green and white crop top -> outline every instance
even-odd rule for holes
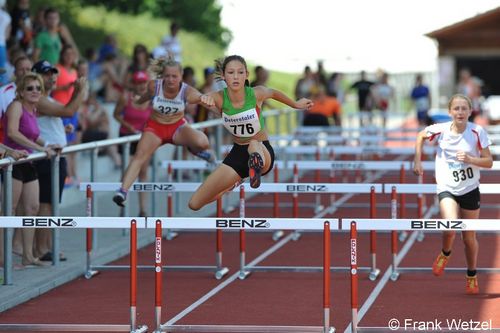
[[[223,93],[222,118],[224,127],[235,137],[246,138],[251,138],[264,129],[264,119],[261,115],[261,111],[257,104],[257,103],[253,88],[245,86],[245,100],[243,106],[240,108],[234,108],[227,93],[227,88],[224,88]]]
[[[172,99],[166,98],[163,93],[163,79],[158,79],[160,80],[155,80],[155,94],[152,99],[152,106],[154,111],[160,114],[167,116],[178,117],[180,113],[184,113],[185,109],[186,101],[186,91],[188,87],[185,83],[181,83],[180,89],[177,95]]]

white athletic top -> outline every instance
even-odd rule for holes
[[[0,88],[0,119],[5,113],[10,103],[15,99],[16,95],[16,83],[12,82],[5,85]]]
[[[469,164],[457,161],[456,156],[457,152],[462,151],[473,157],[479,157],[481,150],[492,144],[487,135],[486,131],[479,125],[469,122],[464,132],[458,135],[451,132],[452,121],[448,122],[440,123],[426,127],[426,134],[430,142],[435,142],[437,146],[435,171],[435,175],[437,186],[437,193],[448,191],[454,195],[461,196],[473,190],[479,186],[480,172],[480,168],[474,165]]]
[[[175,98],[171,99],[166,98],[163,93],[163,79],[155,80],[155,95],[152,100],[152,106],[154,111],[160,114],[174,117],[177,117],[179,113],[184,113],[185,109],[186,101],[186,91],[188,87],[185,83],[181,83],[181,87],[178,94]]]
[[[37,121],[40,131],[40,137],[48,144],[58,144],[63,147],[67,145],[67,141],[66,137],[65,128],[61,117],[45,116],[38,116]],[[47,97],[50,101],[55,103],[59,103],[49,96]]]

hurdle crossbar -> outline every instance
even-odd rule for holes
[[[213,272],[216,279],[220,279],[228,273],[229,269],[222,266],[222,233],[217,230],[216,237],[216,248],[215,265],[167,265],[162,267],[162,270],[172,272],[172,271],[207,272]],[[130,269],[130,265],[92,265],[92,242],[91,240],[92,234],[88,228],[87,233],[87,243],[86,247],[87,252],[86,269],[85,277],[89,279],[96,275],[99,271],[110,270],[126,270]],[[92,188],[91,184],[86,184],[85,188],[87,193],[88,206],[91,206],[91,198]],[[150,270],[152,271],[156,268],[152,265],[136,265],[136,270]],[[218,199],[217,204],[217,215],[220,216],[222,214],[222,210],[220,206],[220,202]],[[171,213],[170,209],[167,215],[171,218]],[[168,207],[172,206],[171,201]],[[172,192],[168,192],[169,195]]]
[[[412,184],[406,183],[402,184],[392,183],[385,183],[384,186],[384,193],[391,193],[393,186],[397,193],[416,194],[437,194],[437,184]],[[500,184],[485,183],[481,183],[479,187],[481,194],[500,194]]]
[[[83,331],[96,332],[120,332],[141,333],[147,331],[147,326],[143,326],[137,327],[136,321],[137,315],[136,307],[137,289],[137,228],[146,228],[146,218],[131,218],[123,217],[119,218],[111,217],[55,217],[21,216],[4,217],[3,215],[0,219],[0,225],[10,228],[59,228],[63,229],[84,228],[130,228],[130,283],[129,287],[130,297],[130,324],[39,324],[35,323],[27,324],[0,324],[0,331],[38,331],[79,332]]]
[[[157,235],[161,235],[162,228],[179,229],[221,229],[248,230],[255,231],[264,229],[269,230],[295,230],[300,221],[300,230],[323,230],[323,326],[281,326],[237,325],[189,325],[161,324],[161,294],[162,269],[156,269],[155,276],[156,282],[155,303],[155,313],[157,328],[156,332],[172,332],[176,331],[195,332],[308,332],[334,333],[335,329],[330,326],[331,289],[330,284],[330,256],[331,246],[330,242],[331,222],[334,222],[331,228],[338,230],[338,220],[312,219],[278,219],[238,218],[152,218]],[[155,262],[158,268],[161,264],[161,237],[156,237]],[[153,223],[149,223],[149,227],[153,227]]]
[[[309,183],[262,183],[259,188],[253,188],[248,184],[244,183],[239,186],[244,186],[246,192],[265,193],[370,193],[373,187],[376,193],[383,193],[383,184],[347,183],[329,183],[325,184]],[[170,183],[163,182],[159,183],[133,183],[128,192],[194,192],[202,184],[189,182],[183,183]],[[87,185],[91,186],[92,191],[115,191],[121,184],[116,182],[114,183],[80,183],[80,189],[82,192]],[[234,192],[239,191],[239,187],[235,187]]]

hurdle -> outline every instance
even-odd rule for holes
[[[255,189],[245,185],[240,185],[239,189],[240,193],[240,218],[244,217],[245,203],[245,192],[290,193],[296,198],[298,193],[364,193],[370,195],[370,217],[375,219],[376,211],[376,206],[375,193],[383,193],[381,184],[327,184],[305,183],[283,183],[279,184],[273,183],[262,183],[260,187]],[[286,272],[290,271],[297,272],[316,272],[321,271],[322,267],[276,266],[250,266],[246,264],[245,259],[246,245],[244,235],[245,230],[240,230],[240,267],[239,278],[244,279],[254,271],[261,271]],[[368,271],[370,280],[375,281],[381,270],[377,268],[376,257],[376,235],[374,231],[370,231],[370,246],[371,266],[360,268],[364,271]],[[298,220],[298,198],[294,200],[293,218]],[[332,271],[344,271],[349,270],[349,267],[331,267]],[[296,240],[300,237],[300,233],[296,231],[301,229],[297,227],[291,239]]]
[[[86,229],[91,228],[109,228],[113,229],[118,228],[130,228],[130,282],[129,286],[130,300],[130,324],[39,324],[35,323],[29,324],[0,324],[0,331],[37,331],[80,332],[84,331],[93,332],[120,332],[141,333],[147,331],[147,326],[143,326],[137,327],[137,312],[136,308],[137,304],[137,229],[146,229],[146,218],[85,217],[50,217],[28,216],[19,216],[5,217],[1,216],[0,221],[2,227],[11,228],[54,228],[67,229],[82,228]]]
[[[351,223],[344,223],[344,219],[340,221],[340,230],[350,230],[351,284],[351,321],[352,333],[365,332],[381,332],[402,331],[422,331],[417,328],[413,328],[399,327],[399,322],[397,327],[358,327],[358,298],[357,255],[357,230],[372,230],[375,225],[376,230],[395,231],[446,231],[500,231],[498,219],[462,219],[452,220],[440,219],[436,220],[428,219],[423,220],[415,219],[351,219],[345,219]],[[448,329],[442,331],[459,333],[464,331],[463,329],[457,330]]]
[[[392,201],[391,199],[394,208],[397,204],[396,195],[398,193],[436,194],[436,184],[384,184],[384,191],[388,192],[390,188],[392,195]],[[430,267],[399,267],[394,259],[391,268],[392,271],[391,276],[391,280],[396,281],[399,277],[401,273],[408,272],[406,273],[415,272],[415,273],[422,272],[428,272],[433,269]],[[499,190],[500,184],[483,184],[479,187],[481,194],[500,194]],[[490,273],[500,273],[500,268],[477,268],[477,272]],[[446,272],[463,273],[463,268],[446,267]],[[392,242],[393,245],[391,250],[393,258],[395,258],[397,254],[397,247],[394,247],[394,239]],[[418,220],[423,216],[419,210],[419,212]],[[425,230],[423,229],[417,231],[422,232]]]
[[[156,333],[163,332],[278,332],[286,333],[293,332],[311,333],[315,332],[332,333],[336,330],[330,326],[331,290],[330,274],[331,228],[337,230],[338,219],[281,219],[247,218],[152,218],[155,222],[156,245],[155,250],[155,264],[157,268],[155,272],[155,307]],[[323,266],[321,270],[323,274],[323,326],[281,326],[237,325],[189,325],[161,324],[162,295],[161,286],[162,277],[161,262],[161,240],[162,228],[206,230],[220,229],[225,230],[247,230],[251,231],[264,230],[295,230],[298,224],[302,230],[323,231]]]
[[[198,271],[213,272],[216,279],[222,279],[229,271],[228,267],[223,267],[222,256],[223,258],[222,247],[222,232],[217,230],[215,245],[215,265],[170,265],[162,267],[166,271]],[[193,192],[201,183],[134,183],[129,191],[162,192],[172,193],[175,192]],[[87,231],[87,256],[86,271],[85,278],[90,279],[101,270],[126,270],[130,267],[126,265],[91,265],[92,254],[91,256],[92,249],[91,232]],[[90,205],[89,201],[92,196],[92,191],[99,191],[106,192],[113,191],[121,185],[118,183],[80,183],[80,190],[85,189],[87,193],[87,205]],[[156,268],[152,265],[137,265],[138,270],[153,270]],[[218,217],[222,216],[222,211],[221,198],[216,203]],[[171,217],[171,209],[168,209],[168,217]],[[172,207],[170,199],[166,202]]]

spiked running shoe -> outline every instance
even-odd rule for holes
[[[478,294],[479,292],[477,275],[473,276],[466,276],[466,294]]]
[[[126,206],[124,205],[126,201],[127,196],[127,192],[121,189],[118,189],[115,193],[112,200],[119,206],[122,207]]]
[[[435,276],[441,276],[444,272],[446,266],[449,260],[449,256],[445,256],[441,251],[435,260],[432,267],[432,271]]]
[[[263,160],[260,154],[256,152],[255,152],[251,154],[250,154],[248,163],[249,169],[250,186],[253,188],[257,188],[260,186],[261,180],[261,175],[262,169],[264,166]]]

